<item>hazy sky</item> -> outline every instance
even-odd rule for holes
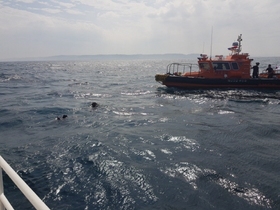
[[[247,52],[253,56],[280,56],[280,0],[274,0],[143,0],[37,0],[0,0],[0,59],[28,57],[37,57],[57,55],[82,55],[105,54],[133,54],[196,53],[210,53],[211,43],[211,29],[213,28],[212,54],[228,54],[228,49],[239,34],[243,34],[243,52]]]

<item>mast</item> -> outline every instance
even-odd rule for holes
[[[238,48],[237,53],[238,55],[241,51],[241,47],[242,47],[241,43],[242,39],[242,35],[241,33],[238,37],[237,42],[238,40]]]

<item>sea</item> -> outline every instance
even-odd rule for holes
[[[240,90],[236,89],[220,90],[183,90],[165,87],[155,81],[155,73],[166,73],[166,66],[172,62],[195,62],[197,61],[149,59],[140,60],[48,61],[0,62],[0,154],[45,203],[50,209],[71,210],[190,210],[253,210],[280,209],[280,90]],[[7,175],[3,171],[4,193],[15,209],[34,209],[30,203]],[[260,70],[265,69],[268,64],[276,65],[280,62],[280,58],[257,58],[252,62],[260,62]],[[98,103],[98,107],[91,107],[92,102]]]

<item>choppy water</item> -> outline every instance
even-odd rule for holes
[[[154,81],[154,74],[165,72],[165,68],[169,61],[151,60],[139,61],[41,62],[0,62],[0,153],[51,209],[221,209],[244,209],[249,210],[280,209],[280,145],[280,112],[279,107],[280,91],[233,90],[185,91],[164,87]],[[5,193],[16,209],[32,209],[30,204],[4,173]],[[277,63],[276,59],[263,58],[261,65]],[[95,110],[89,106],[94,100],[100,104]],[[63,120],[54,119],[65,114],[69,116]]]

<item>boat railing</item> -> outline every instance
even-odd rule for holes
[[[4,210],[5,209],[10,210],[14,209],[4,194],[4,188],[3,181],[2,168],[14,183],[21,191],[30,202],[36,209],[45,210],[49,210],[49,208],[34,192],[21,178],[13,169],[4,159],[1,155],[0,158],[0,210]]]
[[[273,72],[275,74],[280,74],[280,69],[274,69]],[[266,69],[265,69],[261,72],[264,74],[268,73]]]
[[[199,71],[198,64],[188,63],[172,63],[167,66],[167,72],[165,73],[172,75],[181,75],[187,72],[189,72],[191,74],[193,72],[197,72]]]

